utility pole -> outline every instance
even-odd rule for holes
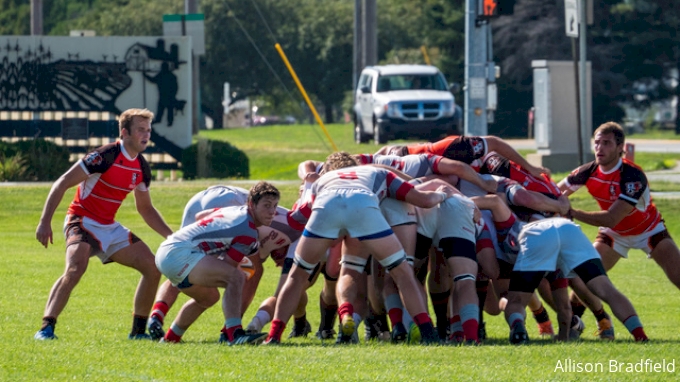
[[[43,9],[42,5],[43,1],[41,0],[31,0],[30,6],[31,18],[31,35],[43,35]]]
[[[488,20],[478,20],[478,12],[479,0],[466,0],[465,39],[465,46],[464,111],[465,118],[464,125],[464,135],[487,135],[488,130],[487,113],[487,81],[489,74],[487,69],[488,35]]]
[[[586,99],[587,94],[586,81],[586,46],[587,38],[586,34],[587,26],[587,0],[581,0],[578,8],[579,12],[579,96],[579,117],[582,139],[580,152],[581,156],[580,161],[584,163],[588,162],[587,158],[591,152],[590,139],[592,132],[587,127],[591,125],[586,120],[587,111],[586,108],[587,104]]]
[[[354,0],[355,5],[354,8],[354,21],[353,56],[353,67],[352,88],[354,88],[358,85],[359,74],[363,68],[362,64],[363,50],[363,38],[364,34],[363,29],[362,4],[362,0]]]
[[[353,89],[357,85],[360,73],[364,67],[377,64],[377,4],[376,0],[354,0],[354,38],[353,61]]]
[[[192,51],[191,57],[192,57],[192,114],[192,135],[198,134],[200,128],[204,127],[203,117],[202,119],[200,106],[201,102],[200,97],[200,56]],[[199,0],[185,0],[185,14],[194,14],[198,13],[199,4]]]

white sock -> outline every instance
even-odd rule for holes
[[[259,332],[266,324],[270,322],[271,318],[268,312],[263,310],[259,310],[248,325],[246,330],[251,330]]]

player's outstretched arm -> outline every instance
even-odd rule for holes
[[[134,191],[136,208],[148,226],[165,238],[171,235],[173,232],[161,215],[153,205],[151,199],[149,191],[142,191],[137,188]]]
[[[528,171],[534,176],[540,178],[542,173],[550,175],[550,170],[544,167],[537,167],[532,165],[511,146],[500,138],[495,136],[485,136],[489,152],[494,151],[506,158],[516,163]]]
[[[51,221],[55,211],[62,200],[65,193],[68,189],[86,180],[88,176],[86,172],[81,166],[81,161],[78,161],[53,184],[45,203],[36,231],[36,239],[47,249],[48,243],[53,245],[53,234],[51,226]]]
[[[608,210],[602,211],[587,211],[570,209],[571,216],[575,219],[591,225],[612,228],[619,224],[635,207],[624,201],[619,199],[612,204]]]

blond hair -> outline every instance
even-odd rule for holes
[[[140,117],[149,120],[153,120],[154,116],[154,113],[147,109],[132,108],[124,111],[119,117],[119,133],[122,138],[122,131],[126,130],[131,133],[130,127],[131,128],[134,117]]]
[[[323,172],[329,172],[338,169],[347,167],[351,167],[359,165],[359,163],[355,157],[347,152],[343,151],[335,152],[329,155],[324,163],[323,168]]]

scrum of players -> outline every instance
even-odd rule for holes
[[[297,202],[289,209],[279,206],[280,192],[268,182],[259,182],[249,190],[230,186],[213,186],[193,196],[185,206],[181,229],[169,235],[156,252],[155,265],[166,278],[157,292],[144,336],[157,341],[177,343],[202,313],[220,301],[225,319],[218,341],[230,345],[255,344],[278,345],[292,315],[289,338],[306,337],[314,331],[305,313],[317,300],[306,295],[308,288],[317,282],[324,283],[319,297],[320,322],[315,337],[341,344],[359,344],[359,325],[364,323],[364,340],[430,345],[443,344],[481,345],[487,337],[484,315],[505,315],[511,344],[528,343],[526,308],[530,307],[540,335],[559,341],[577,340],[586,326],[581,318],[586,306],[595,315],[600,339],[614,340],[612,319],[603,307],[604,300],[635,341],[648,341],[633,305],[611,282],[605,273],[631,248],[641,249],[657,260],[659,249],[680,259],[680,255],[650,198],[645,176],[639,168],[621,157],[624,137],[619,125],[608,123],[595,130],[595,161],[578,168],[557,185],[547,169],[531,165],[502,139],[492,136],[451,136],[438,142],[384,147],[374,154],[332,153],[325,162],[305,161],[297,168],[301,183]],[[270,257],[281,270],[275,293],[263,301],[247,325],[241,323],[264,273],[263,263]],[[604,181],[618,194],[601,204],[600,214],[572,209],[567,196],[584,184],[599,203],[597,183]],[[601,227],[593,245],[573,219]],[[171,324],[164,321],[181,292],[191,298],[180,308]],[[617,214],[606,222],[601,215],[612,211]],[[557,314],[552,321],[544,303]],[[433,306],[433,317],[428,310],[428,298]],[[676,275],[666,272],[678,286]],[[666,270],[668,264],[656,260]],[[269,323],[269,333],[261,331]]]

